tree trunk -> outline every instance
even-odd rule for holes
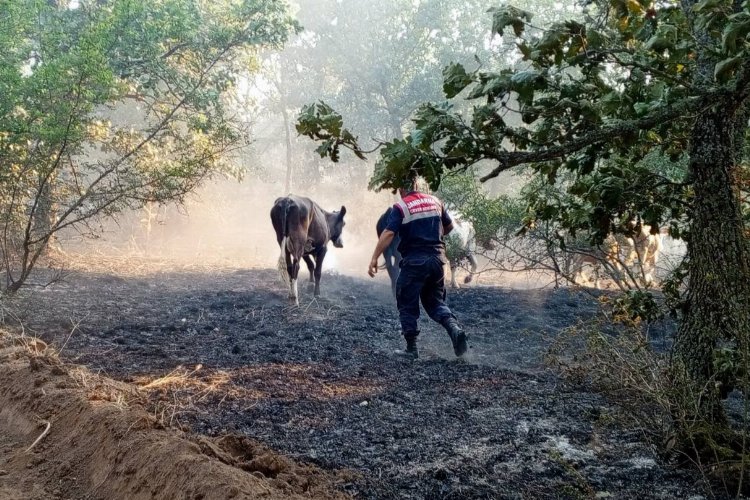
[[[42,253],[43,255],[47,255],[52,248],[57,249],[57,239],[52,229],[57,221],[58,216],[53,197],[53,188],[58,176],[54,174],[49,176],[37,195],[37,203],[35,211],[32,215],[34,219],[33,224],[33,230],[30,236],[35,239],[41,236],[50,235]]]
[[[689,169],[694,188],[690,232],[688,238],[688,265],[690,281],[684,319],[679,326],[672,365],[673,373],[685,396],[684,402],[692,405],[692,413],[685,421],[677,422],[679,432],[691,432],[686,428],[693,418],[712,425],[704,428],[714,436],[708,436],[712,441],[726,429],[725,413],[715,386],[714,351],[720,338],[737,341],[747,335],[750,322],[750,272],[748,268],[748,247],[744,237],[737,179],[737,128],[748,126],[743,120],[744,113],[736,113],[736,103],[724,103],[702,114],[696,122],[691,137]]]
[[[401,118],[396,108],[386,84],[385,81],[381,81],[381,94],[384,100],[386,106],[386,110],[389,116],[389,120],[393,138],[400,140],[404,139],[402,128]]]
[[[292,159],[292,140],[289,116],[286,107],[282,107],[282,115],[284,123],[286,155],[286,169],[285,192],[281,194],[285,196],[291,193],[292,187],[293,164]]]

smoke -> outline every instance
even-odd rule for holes
[[[229,266],[247,268],[277,268],[280,249],[270,218],[270,211],[276,198],[283,195],[280,184],[264,182],[255,178],[248,178],[241,183],[234,180],[223,179],[210,182],[189,197],[183,205],[151,206],[120,216],[116,222],[105,223],[101,237],[95,240],[77,238],[75,234],[69,234],[60,239],[65,248],[77,251],[109,255],[118,255],[169,260],[184,264]],[[358,277],[365,277],[368,263],[377,240],[375,226],[378,218],[394,201],[389,193],[373,193],[364,188],[346,184],[340,179],[332,178],[317,185],[295,189],[293,194],[310,197],[326,211],[339,210],[343,204],[347,209],[343,234],[344,248],[336,248],[329,244],[323,267],[324,272],[332,271]],[[306,279],[307,269],[302,265],[301,275]]]

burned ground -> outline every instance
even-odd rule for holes
[[[213,437],[227,434],[251,437],[290,457],[331,470],[354,469],[353,479],[339,488],[360,498],[539,498],[562,497],[673,498],[702,493],[702,483],[690,472],[661,465],[638,431],[611,424],[617,411],[601,397],[580,387],[569,386],[544,367],[542,357],[550,343],[563,329],[594,316],[597,306],[588,294],[568,289],[521,290],[496,287],[475,287],[450,293],[449,301],[470,335],[470,353],[465,361],[456,361],[444,331],[423,319],[419,361],[409,362],[392,355],[401,345],[396,314],[387,284],[327,273],[322,282],[323,298],[316,300],[303,291],[300,309],[290,308],[275,271],[260,269],[173,268],[134,275],[76,271],[64,282],[32,295],[18,314],[26,329],[62,350],[62,358],[114,378],[139,385],[149,401],[147,410],[160,421]]]

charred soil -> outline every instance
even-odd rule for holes
[[[211,454],[234,457],[217,461],[265,482],[270,491],[304,495],[318,494],[334,484],[339,492],[363,498],[578,498],[582,497],[649,498],[685,497],[702,492],[702,483],[694,474],[661,464],[638,430],[611,424],[616,410],[595,393],[567,385],[543,366],[542,358],[551,341],[567,327],[595,316],[596,305],[589,295],[570,289],[523,290],[482,286],[450,292],[448,301],[470,336],[470,351],[464,360],[455,360],[446,333],[423,317],[419,360],[411,363],[392,354],[402,346],[395,307],[387,284],[326,273],[321,284],[324,297],[316,299],[303,291],[300,308],[291,308],[274,270],[155,266],[137,274],[78,270],[61,283],[23,299],[24,309],[15,313],[26,329],[57,349],[66,365],[78,364],[134,388],[150,424],[181,429],[189,437],[191,452],[209,461]],[[122,474],[151,476],[116,463],[106,477],[119,481]],[[63,484],[57,488],[63,498],[87,498]],[[38,391],[33,382],[24,390],[4,388],[6,397]],[[198,487],[194,472],[184,475],[185,491]],[[259,453],[257,441],[283,455]],[[91,498],[105,498],[104,490],[85,490]],[[65,409],[50,407],[44,413],[48,419]],[[245,483],[235,483],[238,492],[244,492]],[[222,499],[230,494],[213,489]],[[70,426],[95,424],[71,421]],[[27,427],[24,443],[32,437]],[[264,454],[275,460],[256,459]]]

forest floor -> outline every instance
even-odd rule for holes
[[[276,270],[182,265],[155,261],[118,260],[76,268],[63,281],[20,297],[5,318],[7,326],[22,325],[24,336],[36,335],[59,353],[59,358],[37,357],[14,342],[0,347],[0,498],[166,498],[250,498],[262,491],[270,498],[333,498],[336,493],[369,499],[560,498],[701,498],[706,492],[699,474],[662,463],[637,429],[624,426],[615,406],[586,387],[569,385],[544,365],[544,356],[553,341],[568,328],[590,320],[597,314],[597,303],[588,293],[568,288],[523,289],[481,285],[449,292],[449,303],[471,337],[469,355],[456,360],[445,332],[423,317],[419,361],[408,361],[393,355],[402,345],[394,303],[385,280],[366,280],[326,272],[322,282],[323,297],[315,300],[303,285],[300,308],[290,307]],[[50,432],[29,452],[24,451],[44,429],[51,422]]]

